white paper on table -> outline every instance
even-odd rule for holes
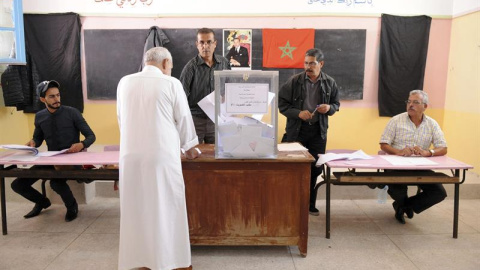
[[[23,150],[28,151],[34,154],[34,155],[38,154],[39,150],[37,148],[24,145],[11,144],[7,144],[5,145],[0,145],[0,148],[11,150]]]
[[[361,150],[351,153],[342,153],[338,154],[334,153],[318,154],[319,158],[317,161],[316,166],[319,167],[323,164],[329,161],[336,160],[340,160],[344,159],[349,160],[361,159],[362,160],[372,159],[374,158],[370,156],[365,153]]]
[[[11,155],[7,156],[1,158],[1,160],[6,161],[33,161],[37,159],[39,157],[36,155],[34,155],[30,153],[18,152],[20,153],[15,153]]]
[[[300,143],[295,142],[293,143],[285,143],[279,144],[277,145],[278,151],[302,151],[309,150],[300,144]]]
[[[53,151],[39,152],[37,155],[37,156],[42,157],[49,157],[54,156],[65,153],[70,149],[62,149],[64,150],[57,151]]]
[[[388,161],[390,164],[400,166],[421,166],[436,165],[437,163],[431,160],[424,157],[407,157],[392,155],[381,155],[380,157]]]

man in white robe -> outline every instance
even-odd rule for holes
[[[198,144],[198,140],[185,93],[179,80],[171,76],[172,58],[167,48],[157,47],[146,51],[144,58],[145,68],[140,72],[125,76],[120,80],[117,90],[117,113],[120,130],[120,157],[119,161],[120,201],[121,218],[120,223],[119,269],[146,268],[168,270],[180,268],[191,269],[191,258],[184,183],[181,165],[181,148],[185,150],[186,158],[194,159],[201,153],[193,147]]]

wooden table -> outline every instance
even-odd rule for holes
[[[291,152],[279,152],[277,159],[240,160],[226,159],[214,159],[214,145],[201,145],[202,154],[200,158],[193,160],[182,160],[183,171],[186,189],[187,208],[190,231],[190,241],[194,245],[297,245],[302,256],[307,256],[308,226],[308,211],[310,172],[310,164],[315,160],[307,151]],[[3,235],[7,234],[5,194],[5,177],[14,177],[67,178],[71,179],[84,178],[103,180],[118,180],[118,170],[99,170],[31,171],[24,169],[4,166],[17,163],[0,161],[0,179]],[[29,165],[51,165],[118,164],[118,151],[110,152],[85,152],[38,159],[32,162],[22,162]]]

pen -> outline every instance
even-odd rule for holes
[[[313,116],[317,110],[317,108],[321,105],[316,105],[316,109],[313,111],[311,115],[312,115],[312,118]]]

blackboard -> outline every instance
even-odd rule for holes
[[[93,100],[116,100],[116,89],[119,81],[123,76],[137,72],[142,61],[144,44],[149,29],[141,29],[127,30],[121,29],[84,30],[85,55],[87,79],[87,98]],[[334,78],[339,86],[341,100],[357,100],[363,98],[363,86],[366,39],[366,30],[338,30],[315,30],[315,47],[322,49],[325,55],[325,65],[322,70]],[[178,78],[185,64],[198,53],[195,43],[197,29],[163,29],[170,41],[165,47],[171,52],[174,64],[171,76]],[[279,86],[287,81],[289,77],[303,71],[302,69],[275,69],[262,67],[263,50],[261,29],[253,29],[252,58],[252,70],[279,70]],[[218,42],[222,43],[222,29],[214,29]],[[216,53],[221,54],[222,46],[218,43]]]

